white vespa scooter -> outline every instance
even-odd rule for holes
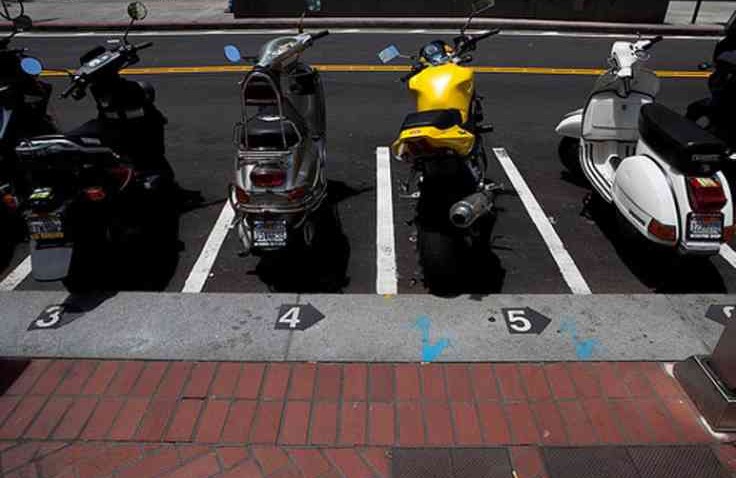
[[[614,204],[617,215],[650,241],[673,248],[683,255],[718,255],[721,244],[730,240],[735,232],[731,191],[721,170],[728,149],[724,143],[685,118],[654,101],[659,89],[659,81],[654,72],[641,66],[649,57],[648,50],[663,38],[657,38],[633,42],[614,42],[610,58],[611,68],[599,78],[585,108],[569,113],[556,128],[556,132],[563,137],[559,150],[562,161],[573,172],[581,170],[605,202]]]

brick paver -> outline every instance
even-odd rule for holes
[[[200,477],[389,478],[392,446],[507,446],[519,478],[546,477],[539,447],[552,445],[709,444],[729,470],[736,471],[736,452],[732,435],[711,436],[680,386],[657,363],[407,364],[208,363],[71,360],[34,360],[0,398],[0,476],[11,478],[160,478]]]

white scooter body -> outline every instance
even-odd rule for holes
[[[689,217],[693,213],[688,193],[687,176],[666,161],[639,137],[639,120],[641,107],[655,101],[659,88],[659,80],[653,72],[640,66],[648,56],[646,50],[653,45],[652,39],[634,42],[615,42],[610,56],[613,68],[599,78],[585,108],[574,111],[565,116],[555,130],[560,136],[580,139],[579,158],[583,172],[597,193],[608,203],[613,203],[622,216],[640,233],[652,242],[674,247],[684,254],[718,254],[722,242],[718,239],[693,239],[686,233]],[[734,224],[731,193],[724,175],[719,172],[708,176],[720,183],[727,201],[722,210],[724,232]],[[660,224],[670,231],[666,238],[652,233]]]

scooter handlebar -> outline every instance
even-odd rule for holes
[[[329,31],[327,30],[323,30],[321,31],[311,35],[311,39],[314,41],[315,40],[317,40],[329,35]]]
[[[147,42],[136,45],[133,45],[133,50],[136,51],[142,50],[150,47],[153,46],[153,42]]]
[[[76,89],[77,85],[75,80],[73,80],[73,82],[60,94],[61,98],[66,98]]]
[[[662,41],[663,40],[663,36],[659,35],[649,40],[647,44],[643,47],[644,50],[648,50],[650,49],[656,44]]]

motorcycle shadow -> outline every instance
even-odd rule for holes
[[[496,248],[493,243],[493,235],[487,244],[479,244],[465,252],[462,258],[461,274],[453,278],[453,280],[442,283],[430,283],[425,277],[423,281],[429,293],[442,298],[453,298],[462,295],[470,295],[474,299],[479,299],[485,296],[501,292],[506,276],[506,271],[502,266],[499,256],[494,252]],[[493,218],[489,227],[492,231],[496,218]]]
[[[349,240],[343,229],[339,214],[338,204],[346,199],[365,193],[373,188],[354,188],[341,181],[328,180],[327,201],[321,213],[326,213],[328,221],[325,225],[328,229],[322,243],[313,248],[299,247],[261,256],[255,271],[261,281],[268,286],[271,291],[293,293],[341,293],[350,281],[347,272],[351,251]]]
[[[679,294],[684,293],[726,293],[727,289],[719,271],[710,259],[703,257],[691,257],[681,256],[671,249],[651,243],[642,237],[627,224],[621,224],[617,221],[614,208],[595,199],[591,205],[592,218],[613,246],[617,254],[627,267],[643,284],[655,293]]]
[[[335,228],[320,247],[310,248],[299,247],[261,256],[255,271],[259,278],[272,292],[307,293],[341,293],[349,283],[347,269],[351,251],[349,242],[338,220]]]

